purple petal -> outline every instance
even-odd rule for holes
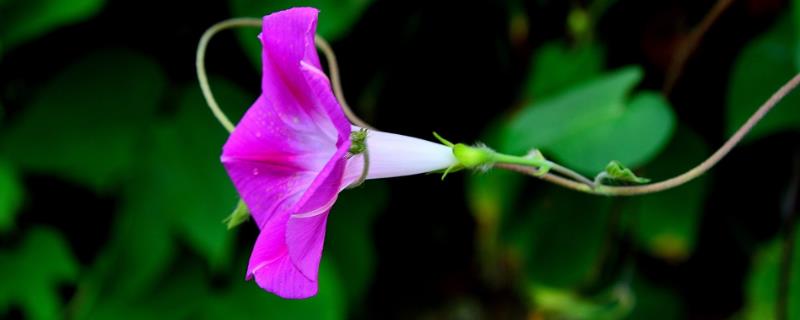
[[[320,208],[320,213],[313,212],[308,216],[299,216],[293,215],[288,222],[286,232],[286,239],[291,259],[297,269],[308,279],[316,281],[318,276],[318,271],[323,248],[327,218],[330,210],[330,206],[326,208]]]
[[[317,131],[329,136],[335,140],[336,129],[328,118],[328,113],[317,104],[313,95],[300,68],[301,62],[319,68],[319,62],[314,43],[314,33],[316,29],[317,10],[310,8],[296,8],[274,13],[264,17],[261,38],[263,47],[262,54],[263,64],[262,89],[264,96],[272,102],[278,115],[283,118],[285,122],[300,128],[304,131]]]
[[[222,162],[238,191],[250,210],[259,227],[263,226],[277,211],[287,212],[296,202],[314,179],[318,170],[324,166],[336,150],[334,143],[327,138],[298,134],[276,117],[271,104],[262,96],[247,112],[227,141],[223,149]]]
[[[298,202],[289,221],[286,231],[286,244],[293,262],[298,269],[309,279],[316,280],[324,239],[327,216],[338,195],[343,187],[342,180],[346,163],[345,156],[349,147],[349,141],[345,142],[313,182],[309,189]]]
[[[301,68],[308,84],[311,88],[319,104],[325,111],[328,117],[335,127],[339,136],[339,140],[349,140],[351,129],[351,125],[345,116],[342,108],[333,94],[329,79],[319,68],[309,64],[302,63]]]
[[[316,280],[311,280],[302,274],[295,266],[289,257],[283,236],[286,224],[286,219],[272,219],[260,234],[257,240],[251,256],[247,274],[247,279],[255,278],[257,284],[262,288],[284,298],[299,299],[311,297],[317,293],[318,287]]]

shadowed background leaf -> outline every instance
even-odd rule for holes
[[[599,264],[606,241],[609,225],[607,221],[612,209],[610,199],[586,195],[577,195],[571,191],[560,189],[553,189],[531,198],[523,216],[516,220],[509,221],[506,228],[507,240],[522,259],[528,281],[535,284],[553,288],[575,288],[588,283],[597,273]]]
[[[167,85],[165,76],[158,65],[149,58],[129,51],[115,50],[97,52],[83,58],[56,74],[38,93],[7,129],[0,146],[9,159],[23,170],[27,170],[51,174],[93,187],[96,191],[104,191],[129,177],[143,142],[141,134],[150,122]]]
[[[734,66],[730,79],[727,100],[726,131],[729,135],[739,128],[756,109],[764,101],[780,86],[800,70],[795,60],[797,43],[793,35],[792,22],[787,14],[778,19],[771,28],[763,34],[750,42],[739,55]],[[796,130],[800,129],[800,115],[796,106],[800,105],[800,95],[796,92],[792,92],[757,125],[747,137],[748,142],[782,130],[791,129]]]
[[[544,44],[537,50],[530,67],[526,81],[524,94],[526,98],[539,100],[556,95],[567,89],[593,78],[601,73],[603,66],[604,54],[601,48],[593,44],[583,44],[575,46],[570,46],[561,42],[550,42]]]
[[[0,158],[0,234],[8,231],[14,227],[14,220],[18,210],[22,203],[23,189],[17,173],[13,167],[6,161]]]
[[[777,300],[778,273],[781,256],[781,242],[776,239],[760,249],[752,262],[752,271],[747,278],[746,305],[741,315],[746,319],[776,319],[775,311]],[[800,266],[800,234],[796,232],[792,264],[791,277],[788,281],[788,306],[787,320],[795,320],[800,319],[800,299]]]
[[[624,217],[636,243],[651,254],[671,262],[679,262],[688,258],[694,247],[708,184],[708,176],[702,176],[680,187],[659,193],[626,199],[623,211]],[[662,180],[684,172],[703,160],[708,154],[708,149],[698,135],[685,127],[680,127],[668,146],[650,163],[642,171],[655,180]]]
[[[374,222],[379,214],[385,207],[389,196],[388,189],[383,181],[369,181],[360,187],[342,192],[332,210],[326,232],[326,244],[325,253],[330,255],[339,272],[341,281],[347,285],[342,288],[350,305],[357,308],[363,302],[373,277],[375,265],[375,250],[374,239],[372,235]]]
[[[10,1],[0,1],[0,10],[3,14],[0,20],[0,57],[4,50],[8,50],[25,41],[42,35],[58,27],[83,20],[97,13],[103,6],[105,0],[40,0]]]
[[[0,250],[0,284],[0,313],[4,313],[12,303],[17,303],[22,306],[25,315],[34,320],[57,319],[61,318],[61,304],[57,288],[59,284],[67,283],[75,280],[78,274],[79,266],[73,257],[67,244],[57,231],[47,228],[38,227],[28,231],[21,245],[13,250]]]

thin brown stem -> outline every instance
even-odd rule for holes
[[[768,100],[764,102],[750,118],[715,152],[708,158],[692,169],[678,176],[656,183],[638,186],[606,186],[602,185],[593,187],[590,185],[550,174],[545,175],[540,178],[567,188],[583,192],[601,195],[616,196],[629,196],[659,192],[679,186],[692,180],[705,173],[729,153],[731,149],[739,143],[742,139],[770,110],[790,92],[800,84],[800,74],[797,74],[772,95]],[[503,164],[496,167],[515,171],[535,176],[536,169],[524,166]]]
[[[716,22],[721,15],[733,2],[733,0],[718,0],[700,23],[692,30],[684,41],[679,45],[667,71],[665,82],[662,91],[665,96],[669,96],[675,84],[682,74],[684,68],[691,55],[694,53],[703,37],[714,23]]]
[[[337,60],[333,50],[326,40],[317,34],[315,37],[315,43],[317,47],[323,54],[326,58],[330,75],[333,91],[338,100],[340,105],[350,122],[360,127],[374,130],[375,128],[371,126],[357,116],[352,110],[345,99],[341,83]]]
[[[595,185],[593,181],[587,178],[573,170],[555,163],[551,163],[552,169],[550,170],[560,173],[565,176],[571,178],[576,181],[591,186],[593,189]]]
[[[262,23],[261,19],[255,18],[232,18],[215,24],[204,32],[199,42],[196,54],[196,69],[198,78],[202,92],[207,103],[213,114],[224,128],[229,132],[233,131],[234,125],[220,108],[211,91],[205,67],[205,56],[208,44],[213,36],[222,31],[228,29],[245,26],[252,27],[261,27]],[[354,113],[345,100],[340,79],[337,61],[334,53],[329,44],[321,36],[315,35],[315,44],[325,56],[327,61],[333,90],[340,105],[350,122],[360,127],[374,130],[374,128],[361,119]]]
[[[205,56],[208,44],[213,36],[219,32],[228,29],[243,26],[261,26],[261,20],[256,18],[232,18],[215,24],[206,30],[200,39],[196,53],[196,70],[202,93],[207,103],[213,114],[224,128],[229,132],[234,131],[234,125],[228,118],[220,108],[211,91],[205,67]]]
[[[557,175],[550,173],[543,175],[538,175],[538,171],[536,168],[524,165],[499,163],[494,165],[494,167],[517,172],[528,175],[534,176],[543,180],[577,191],[593,194],[595,193],[593,188],[588,184],[586,184]]]

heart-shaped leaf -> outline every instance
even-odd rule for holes
[[[556,42],[551,42],[543,45],[537,50],[530,67],[525,85],[525,96],[529,99],[543,99],[561,93],[561,92],[593,78],[600,74],[603,66],[604,54],[601,48],[595,45],[587,44],[569,48],[564,43]]]
[[[534,148],[542,149],[567,166],[585,173],[595,173],[601,171],[610,160],[617,160],[633,167],[642,165],[663,148],[673,131],[675,117],[668,103],[659,94],[647,92],[639,93],[629,100],[627,98],[634,85],[641,80],[642,72],[640,68],[628,67],[575,87],[551,98],[527,106],[512,118],[504,128],[501,140],[502,151],[515,154],[523,154]]]

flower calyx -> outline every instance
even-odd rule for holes
[[[359,128],[361,129],[350,132],[350,138],[351,144],[349,148],[348,153],[350,157],[363,153],[367,150],[366,140],[368,134],[367,129],[363,128]]]
[[[474,145],[469,145],[461,143],[454,144],[440,136],[435,132],[432,134],[443,144],[451,148],[458,163],[447,168],[444,172],[442,179],[444,179],[448,173],[464,169],[470,169],[482,171],[487,171],[494,165],[498,163],[514,164],[534,167],[537,169],[536,176],[542,176],[549,172],[553,165],[553,163],[547,160],[537,148],[533,150],[524,156],[515,156],[498,153],[487,146],[481,143]]]

